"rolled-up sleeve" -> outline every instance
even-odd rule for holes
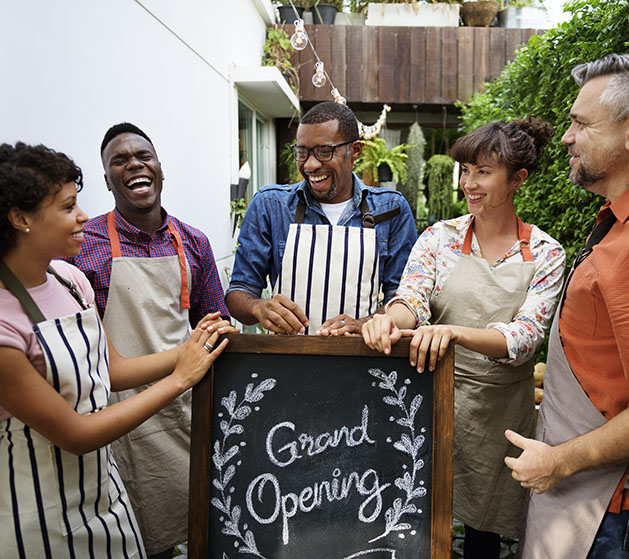
[[[508,350],[508,357],[503,359],[491,359],[495,362],[516,365],[523,363],[532,358],[536,349],[542,342],[549,324],[552,318],[561,292],[565,261],[565,254],[561,246],[557,243],[546,242],[540,247],[540,251],[536,256],[536,270],[529,286],[525,300],[511,322],[507,323],[489,323],[486,327],[499,330],[505,337]]]

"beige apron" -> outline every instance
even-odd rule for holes
[[[519,556],[528,559],[585,559],[591,547],[600,524],[612,497],[628,465],[623,465],[576,474],[561,482],[557,487],[542,494],[531,493],[528,503],[525,526],[519,549]],[[607,421],[587,396],[571,369],[564,352],[559,333],[559,313],[557,311],[551,330],[544,387],[544,398],[540,408],[536,438],[551,445],[559,444],[602,426]]]
[[[363,227],[357,227],[303,224],[303,208],[298,207],[295,222],[290,225],[280,273],[273,292],[284,294],[299,306],[310,320],[306,333],[314,334],[323,322],[340,314],[346,314],[354,318],[367,317],[377,309],[379,289],[378,251],[374,224],[390,218],[400,212],[371,216],[365,203],[360,205],[363,216]],[[366,215],[372,220],[365,220]]]
[[[187,510],[191,408],[191,391],[187,391],[156,415],[113,443],[113,448],[120,471],[134,508],[148,554],[152,555],[187,540]],[[122,356],[131,357],[159,352],[179,345],[188,338],[190,331],[188,311],[189,306],[188,287],[190,277],[180,236],[169,221],[169,232],[178,252],[175,256],[151,258],[122,257],[112,211],[108,217],[110,243],[112,247],[112,265],[107,303],[103,321],[113,345]],[[146,387],[111,394],[110,404],[125,399]]]
[[[503,435],[506,428],[512,429],[531,437],[535,428],[533,374],[533,361],[516,366],[497,364],[481,354],[457,345],[455,355],[454,511],[454,517],[475,529],[514,537],[518,535],[525,492],[511,476],[511,472],[504,463],[504,456],[517,454]],[[492,270],[485,259],[471,256],[473,220],[470,224],[460,258],[440,292],[432,296],[430,303],[433,324],[453,324],[475,328],[485,328],[489,322],[510,323],[524,302],[535,268],[529,245],[532,226],[521,223],[518,218],[518,229],[523,262],[505,262]]]

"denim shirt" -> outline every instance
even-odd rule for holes
[[[269,185],[259,190],[253,198],[241,226],[230,285],[226,294],[234,290],[245,291],[259,298],[270,277],[271,287],[275,285],[280,271],[290,224],[294,222],[298,200],[304,201],[306,208],[303,223],[331,225],[317,200],[313,198],[305,181],[291,185]],[[366,186],[354,175],[354,196],[340,218],[338,225],[360,227],[362,218],[360,208],[361,202],[365,197],[371,212],[374,216],[400,207],[400,214],[375,226],[379,260],[379,280],[386,301],[394,296],[409,253],[418,236],[412,212],[405,198],[397,191]]]

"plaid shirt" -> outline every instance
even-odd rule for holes
[[[176,250],[171,240],[168,230],[168,219],[181,236],[185,254],[191,273],[190,300],[190,323],[193,328],[203,316],[210,312],[220,311],[223,318],[229,318],[228,310],[224,302],[224,294],[208,238],[203,232],[184,223],[168,214],[162,208],[163,223],[152,238],[126,221],[116,209],[114,213],[116,229],[119,235],[122,257],[151,258],[177,255]],[[88,220],[84,227],[84,240],[79,256],[67,260],[85,273],[95,291],[95,299],[101,318],[104,313],[108,296],[112,259],[106,214]]]

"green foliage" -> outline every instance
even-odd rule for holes
[[[306,9],[310,8],[313,4],[315,0],[292,0],[295,7],[303,7]],[[290,5],[290,1],[288,0],[276,0],[278,1],[280,5]]]
[[[453,205],[454,179],[454,161],[449,155],[433,155],[426,163],[425,177],[427,193],[429,214],[431,223],[445,219],[449,219],[458,215],[457,207]]]
[[[344,4],[348,11],[352,13],[364,13],[367,9],[369,0],[345,0]]]
[[[410,146],[406,144],[401,144],[389,149],[384,139],[376,138],[369,140],[362,140],[363,148],[362,155],[358,158],[356,163],[355,172],[359,174],[366,173],[373,177],[377,175],[377,170],[380,165],[385,163],[389,165],[395,181],[405,183],[407,179],[407,169],[406,160],[408,156],[405,152]]]
[[[508,64],[497,79],[487,85],[483,93],[475,95],[468,106],[461,106],[465,131],[469,131],[487,122],[535,115],[552,123],[557,129],[541,161],[541,170],[528,179],[516,195],[515,202],[516,210],[523,220],[536,224],[560,242],[566,251],[569,266],[572,262],[577,251],[583,246],[587,235],[593,226],[596,213],[604,200],[571,183],[568,178],[570,169],[567,148],[560,143],[561,136],[569,126],[569,111],[578,93],[578,87],[571,78],[570,71],[577,64],[597,59],[613,52],[622,53],[629,51],[627,32],[629,28],[629,1],[586,0],[573,0],[567,4],[567,10],[573,13],[572,19],[540,35],[533,36],[527,45],[519,50],[514,61]]]
[[[232,218],[234,223],[234,231],[236,228],[240,228],[241,224],[246,212],[247,208],[246,202],[244,198],[238,198],[230,201],[230,218]]]
[[[299,89],[299,76],[297,71],[291,61],[291,54],[294,50],[287,32],[281,27],[267,27],[267,38],[263,48],[264,54],[262,60],[262,66],[276,66],[285,77],[293,90],[296,91]]]
[[[311,11],[314,11],[319,4],[327,4],[335,6],[339,12],[342,11],[343,5],[343,0],[315,0],[313,4],[312,5]]]
[[[506,0],[506,7],[520,8],[521,7],[543,7],[543,0]]]
[[[294,158],[291,151],[291,143],[286,143],[280,154],[280,159],[281,163],[286,167],[286,178],[289,184],[294,184],[299,182],[303,179],[299,170],[297,162]]]
[[[411,125],[408,137],[408,142],[410,145],[406,152],[408,156],[407,163],[408,178],[404,185],[400,185],[400,190],[408,202],[414,214],[418,217],[418,199],[422,184],[423,169],[425,164],[424,153],[426,142],[422,129],[416,121]]]

